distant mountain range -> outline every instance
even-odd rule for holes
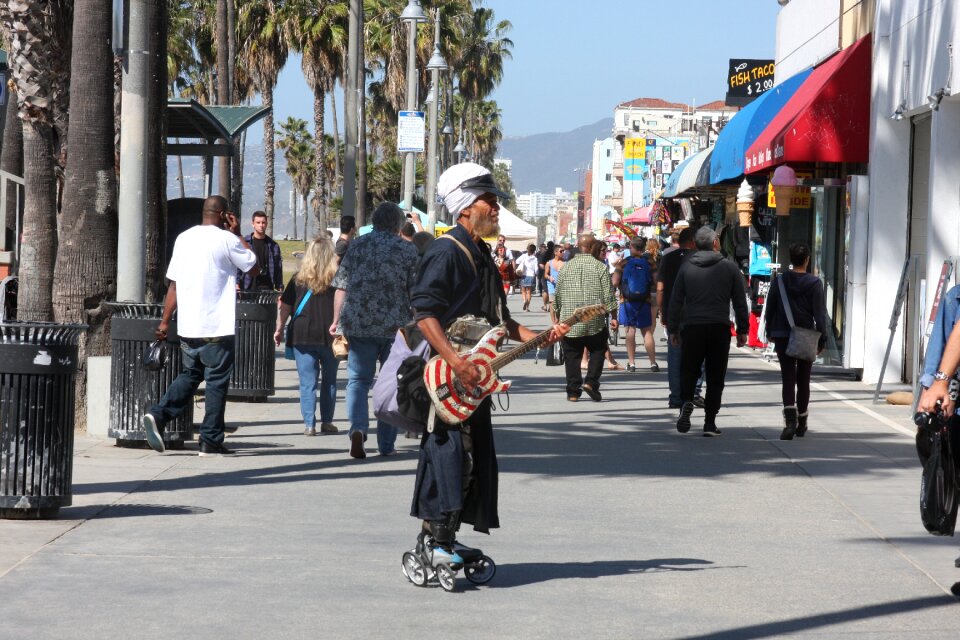
[[[591,161],[593,141],[611,136],[613,124],[612,117],[568,132],[539,134],[528,136],[503,138],[497,157],[511,158],[514,187],[519,194],[535,191],[550,192],[559,187],[570,193],[580,188],[581,175],[573,170],[588,167]],[[243,214],[245,218],[250,212],[263,208],[264,180],[263,176],[264,156],[261,145],[248,143],[245,154]],[[289,203],[292,184],[285,170],[286,165],[282,153],[276,151],[275,235],[284,235],[292,232],[292,222]],[[183,157],[183,167],[185,191],[188,197],[201,197],[203,193],[202,165],[198,158]],[[180,197],[177,158],[171,156],[168,161],[168,198]],[[302,225],[302,217],[298,211],[298,226]],[[214,173],[214,186],[218,179]]]
[[[536,191],[551,192],[558,186],[568,192],[579,191],[582,178],[576,169],[588,168],[592,158],[592,144],[596,140],[612,136],[613,118],[607,118],[594,123],[563,133],[546,133],[520,137],[508,137],[501,140],[497,157],[512,159],[512,178],[517,194]]]

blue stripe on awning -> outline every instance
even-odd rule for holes
[[[813,69],[808,69],[793,76],[764,93],[735,115],[722,130],[715,144],[710,167],[710,184],[716,184],[724,181],[741,177],[744,173],[744,153],[770,123],[777,114],[811,73]]]

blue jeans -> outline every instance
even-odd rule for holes
[[[350,422],[349,436],[358,431],[364,434],[365,441],[368,431],[369,415],[368,394],[373,382],[377,361],[382,365],[386,361],[395,337],[382,338],[378,337],[348,337],[350,350],[347,364],[348,380],[346,388],[347,411]],[[380,453],[388,453],[393,451],[398,429],[378,420],[377,425],[378,449]]]
[[[322,345],[294,346],[294,355],[299,379],[300,401],[301,412],[305,427],[314,429],[316,422],[317,388],[320,380],[319,398],[321,423],[332,423],[334,414],[337,389],[337,378],[339,363],[334,356],[331,347]]]
[[[201,439],[213,444],[222,444],[224,439],[224,417],[227,393],[234,363],[235,337],[231,335],[217,338],[201,339],[181,338],[182,364],[181,372],[168,389],[158,404],[152,406],[148,411],[155,418],[159,429],[168,422],[180,416],[192,399],[201,382],[206,380],[205,395],[205,413],[200,430]]]
[[[682,403],[681,394],[681,368],[682,346],[673,346],[670,334],[668,334],[667,347],[667,373],[669,389],[668,405],[679,407]],[[696,395],[701,395],[703,382],[703,375],[702,373],[696,384]]]

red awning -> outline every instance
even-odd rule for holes
[[[863,163],[868,161],[871,90],[871,36],[868,35],[816,67],[796,92],[746,152],[744,165],[745,173],[750,174],[768,170],[785,163]]]
[[[653,206],[648,206],[635,209],[634,212],[624,217],[622,221],[633,224],[650,224],[650,212]]]

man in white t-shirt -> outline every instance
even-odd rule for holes
[[[157,338],[165,341],[173,313],[177,310],[177,332],[180,338],[182,355],[182,370],[159,402],[143,416],[142,423],[147,441],[154,450],[162,453],[165,449],[162,433],[164,425],[179,416],[191,401],[200,383],[205,380],[205,414],[200,431],[200,456],[233,453],[223,445],[226,396],[233,368],[235,343],[236,276],[238,270],[255,279],[259,271],[256,255],[240,233],[239,221],[222,196],[212,196],[204,200],[201,223],[178,235],[166,274],[169,284],[162,318],[156,331]]]

